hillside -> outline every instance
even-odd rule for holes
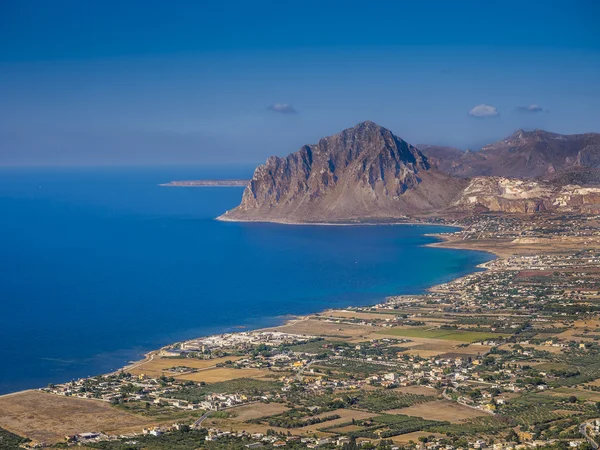
[[[220,216],[221,220],[304,222],[402,218],[408,215],[439,210],[457,199],[458,194],[467,185],[465,180],[451,177],[432,167],[428,160],[420,151],[377,124],[367,121],[332,136],[321,139],[317,144],[304,146],[285,158],[270,157],[265,164],[258,167],[245,191],[240,206]]]
[[[450,175],[462,177],[485,176],[496,176],[520,178],[545,178],[550,177],[557,173],[577,167],[600,167],[600,134],[592,133],[569,135],[556,134],[541,130],[528,131],[519,130],[505,139],[486,146],[477,152],[465,151],[440,151],[446,147],[426,146],[420,146],[421,150],[427,157],[431,157],[437,167],[442,171]]]

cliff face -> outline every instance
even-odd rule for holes
[[[400,218],[410,214],[437,210],[452,202],[467,183],[463,180],[452,178],[434,169],[420,151],[394,135],[390,131],[371,122],[363,122],[338,134],[320,140],[317,144],[304,146],[296,152],[284,158],[270,157],[264,165],[259,166],[245,191],[240,206],[222,215],[221,220],[246,220],[300,222],[369,219]]]
[[[593,145],[588,145],[580,151],[578,153],[575,159],[574,166],[583,167],[594,169],[600,169],[600,143]]]

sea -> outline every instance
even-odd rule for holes
[[[254,329],[279,324],[294,315],[316,312],[329,308],[378,303],[388,295],[421,293],[428,287],[480,269],[475,266],[491,259],[488,253],[424,247],[436,239],[425,235],[454,230],[446,227],[421,225],[327,226],[219,222],[213,219],[240,202],[243,187],[162,187],[158,185],[172,180],[250,178],[253,166],[164,166],[160,167],[31,168],[23,167],[0,168],[0,394],[58,383],[115,370],[147,352],[173,342],[211,334]]]

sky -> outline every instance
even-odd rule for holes
[[[503,138],[518,129],[540,128],[559,133],[600,132],[600,4],[597,0],[411,1],[258,1],[52,0],[1,0],[0,5],[0,165],[121,165],[262,163],[269,155],[284,155],[365,120],[375,121],[410,143],[446,145],[474,149]]]

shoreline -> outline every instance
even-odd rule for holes
[[[455,242],[447,237],[443,236],[445,234],[452,234],[450,233],[443,233],[441,234],[436,234],[426,235],[440,239],[436,242],[425,244],[425,246],[435,248],[440,248],[458,250],[476,251],[480,252],[489,253],[495,257],[491,260],[504,257],[501,252],[490,248],[484,249],[474,249],[469,247],[452,244]],[[487,262],[477,266],[482,266],[490,262],[488,262]],[[464,227],[455,226],[458,228],[464,229]]]
[[[441,236],[446,235],[450,235],[454,232],[431,234],[422,234],[425,236],[434,238],[438,241],[422,245],[425,247],[440,248],[445,248],[453,250],[461,250],[488,253],[495,257],[486,262],[475,265],[474,268],[480,268],[484,270],[490,270],[486,265],[495,260],[502,257],[490,250],[482,250],[457,247],[445,247],[435,245],[442,244],[449,241]],[[293,316],[283,320],[278,324],[274,326],[258,328],[254,328],[250,327],[244,330],[254,332],[269,331],[281,327],[291,325],[306,320],[315,315],[320,315],[329,311],[348,308],[348,306],[341,308],[328,308],[310,313],[306,314]],[[150,352],[144,354],[144,358],[127,365],[108,374],[116,374],[122,371],[136,367],[150,361],[163,350],[181,342],[187,342],[185,340],[170,343],[158,349],[151,350]],[[390,223],[386,225],[426,225],[449,227],[454,227],[460,229],[466,228],[461,225],[444,225],[429,223],[424,224],[418,223]],[[347,224],[325,223],[321,224],[313,223],[298,223],[297,225],[340,226],[368,225],[366,224]],[[436,287],[440,285],[438,283],[422,289],[422,293],[414,295],[421,295],[425,293],[434,292]],[[477,270],[474,270],[446,282],[452,282],[477,272]],[[388,298],[404,294],[391,294],[384,297],[384,301]],[[192,338],[191,340],[207,337],[211,335],[203,335]],[[385,225],[385,224],[370,223],[369,226]],[[282,225],[296,225],[291,223],[282,223]],[[364,304],[360,307],[366,307],[372,305]],[[236,331],[229,333],[219,333],[222,334],[232,334]],[[262,223],[270,223],[268,222],[259,222]]]
[[[126,371],[146,363],[150,361],[162,351],[176,344],[190,340],[202,338],[213,335],[200,335],[184,340],[171,342],[159,348],[153,349],[143,354],[143,357],[138,360],[130,361],[126,364],[112,371],[93,375],[111,375]],[[216,335],[223,334],[227,334],[245,331],[259,332],[289,325],[306,320],[311,316],[322,314],[331,310],[348,308],[349,304],[341,308],[329,308],[300,315],[284,316],[278,316],[283,319],[275,325],[267,327],[261,327],[257,328],[249,327],[242,330],[219,333]],[[410,223],[403,222],[395,223],[372,223],[356,224],[350,223],[346,224],[330,223],[298,223],[258,222],[259,223],[274,223],[284,225],[340,226],[379,226],[384,225],[393,226],[404,225],[415,226],[424,225],[445,227],[450,228],[463,229],[465,226],[428,223],[420,223],[416,222]],[[444,248],[435,246],[447,241],[441,237],[444,235],[452,235],[456,230],[445,233],[427,234],[421,235],[436,239],[436,242],[424,244],[423,247]],[[40,387],[33,387],[18,391],[0,394],[0,398],[30,391],[38,391],[46,386]],[[432,291],[439,284],[435,284],[430,286],[423,288],[419,295]],[[475,249],[465,249],[456,247],[449,249],[458,250],[477,251],[494,254],[494,252]],[[473,266],[473,269],[482,268],[488,270],[484,265],[500,256],[496,256],[492,260]],[[473,270],[447,282],[450,282],[471,274],[477,272],[477,270]],[[384,301],[388,298],[400,295],[408,295],[406,294],[390,294],[383,297]],[[371,306],[366,303],[359,306],[363,307]],[[378,302],[374,298],[373,302]]]
[[[452,224],[425,222],[403,221],[367,221],[363,222],[343,221],[320,221],[310,222],[306,221],[302,222],[296,221],[270,220],[250,220],[231,219],[222,215],[213,219],[216,221],[234,223],[247,223],[270,224],[283,225],[306,226],[393,226],[404,225],[417,226],[421,225],[426,226],[455,227],[463,230],[464,226],[459,224]]]

